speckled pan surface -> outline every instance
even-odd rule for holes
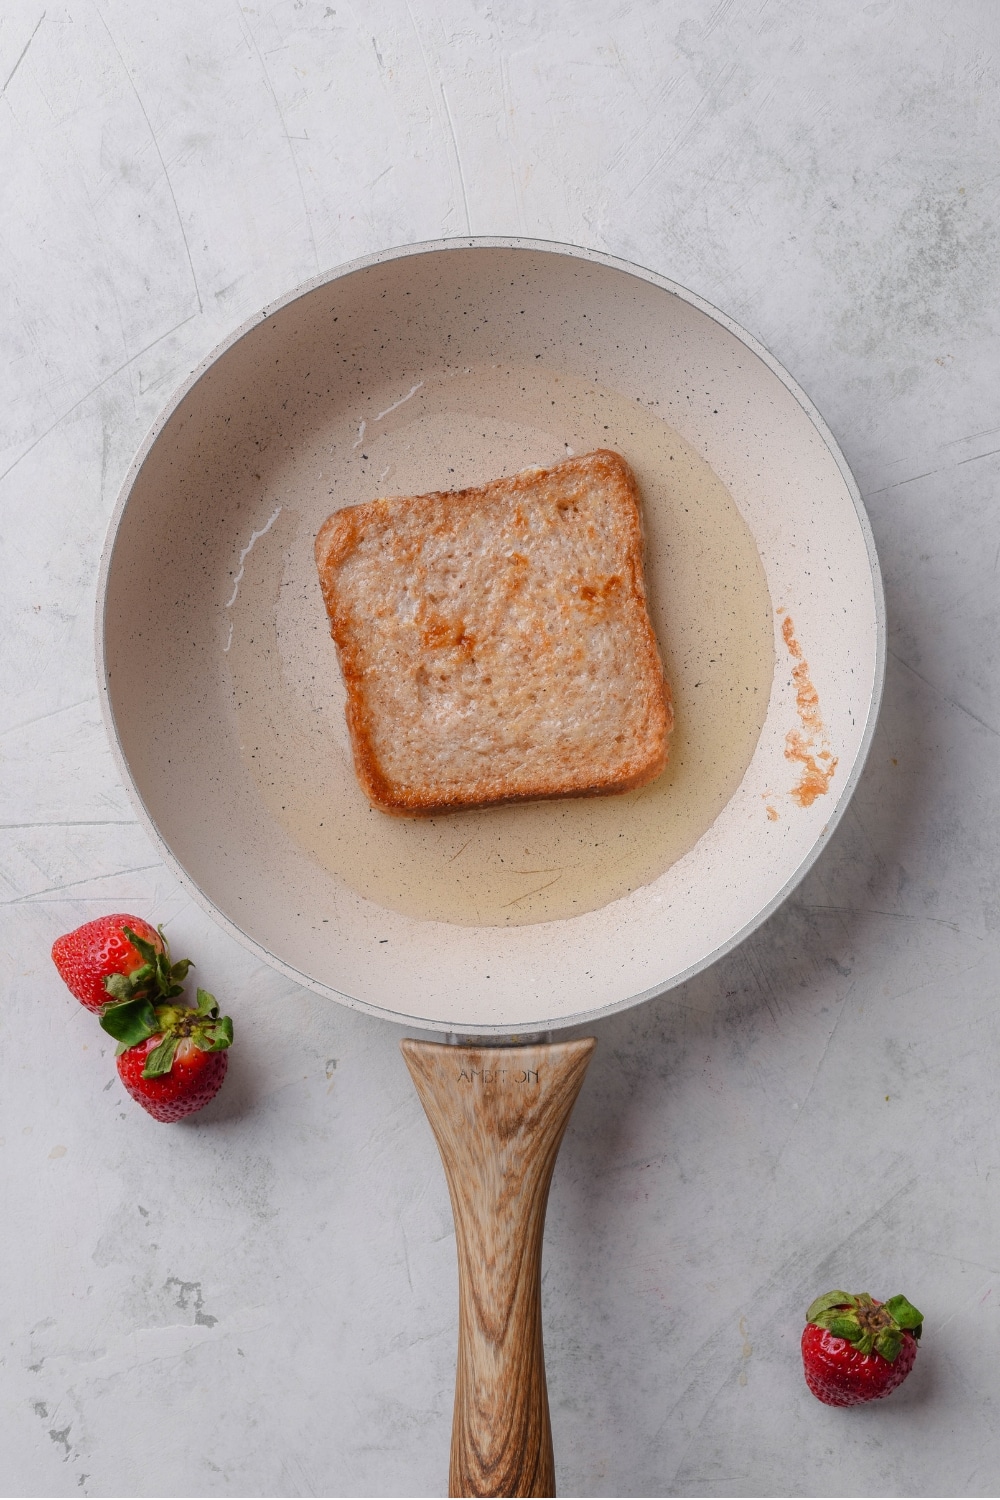
[[[127,476],[104,551],[98,613],[99,675],[108,730],[136,804],[163,852],[204,906],[264,959],[321,993],[423,1029],[506,1034],[567,1026],[660,993],[729,951],[787,895],[817,855],[848,801],[872,736],[884,665],[884,604],[876,556],[859,494],[833,439],[803,393],[760,347],[726,318],[666,279],[592,252],[538,242],[477,239],[410,247],[348,266],[264,311],[194,373],[156,425]],[[643,495],[652,615],[674,690],[679,730],[672,770],[651,794],[452,816],[419,833],[366,807],[350,767],[340,679],[312,563],[312,538],[329,511],[377,495],[473,485],[589,446],[614,446],[634,463]]]

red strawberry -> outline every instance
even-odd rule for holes
[[[212,1099],[221,1087],[228,1067],[228,1049],[233,1039],[232,1021],[220,1015],[215,998],[201,989],[197,991],[197,1008],[167,1003],[154,1005],[142,996],[108,1007],[101,1017],[101,1026],[119,1041],[117,1068],[127,1092],[158,1121],[174,1122],[200,1109]]]
[[[179,1043],[170,1072],[162,1076],[147,1078],[143,1074],[149,1055],[163,1040],[163,1034],[158,1034],[122,1053],[117,1060],[118,1071],[128,1093],[160,1122],[174,1122],[200,1109],[212,1099],[221,1087],[228,1067],[228,1050],[204,1052],[188,1037]]]
[[[73,995],[89,1010],[99,1012],[112,998],[105,986],[105,980],[113,975],[128,976],[143,969],[149,962],[125,933],[131,933],[157,952],[165,952],[166,945],[160,933],[143,919],[123,914],[115,914],[94,920],[57,939],[52,948],[52,958],[61,976]]]
[[[806,1383],[816,1398],[828,1405],[849,1406],[884,1397],[897,1388],[912,1370],[922,1329],[922,1315],[900,1294],[880,1303],[866,1294],[851,1295],[837,1290],[817,1299],[809,1308],[801,1345]]]

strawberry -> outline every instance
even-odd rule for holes
[[[52,947],[52,958],[62,978],[76,998],[90,1011],[99,1012],[112,1001],[122,1001],[139,996],[165,1000],[179,995],[191,961],[186,959],[171,964],[168,946],[162,932],[143,920],[123,914],[116,914],[94,920],[57,939]]]
[[[165,1122],[174,1122],[204,1107],[220,1089],[228,1067],[228,1051],[233,1039],[232,1020],[220,1016],[218,1003],[208,992],[198,988],[196,1008],[170,1003],[154,1004],[143,995],[108,1006],[101,1016],[101,1027],[118,1040],[117,1070],[128,1093],[155,1119]]]
[[[152,951],[155,969],[155,953],[165,953],[166,945],[160,933],[143,919],[123,914],[115,914],[94,920],[56,939],[52,949],[52,958],[61,976],[73,995],[89,1010],[99,1012],[112,998],[105,986],[105,981],[112,976],[128,976],[143,970],[151,960],[141,952],[134,939],[138,938]]]
[[[914,1365],[923,1317],[901,1294],[880,1303],[866,1293],[854,1295],[835,1290],[814,1301],[808,1310],[801,1344],[806,1384],[818,1399],[828,1405],[849,1406],[885,1397],[905,1380]]]

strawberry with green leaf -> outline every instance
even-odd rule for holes
[[[880,1303],[866,1293],[854,1295],[834,1290],[815,1300],[808,1309],[806,1326],[801,1339],[805,1380],[810,1390],[823,1403],[836,1406],[851,1406],[886,1396],[904,1381],[913,1368],[922,1327],[923,1315],[901,1294]]]
[[[190,964],[187,958],[171,965],[167,943],[161,932],[142,919],[124,914],[114,914],[96,919],[56,939],[52,949],[52,958],[61,976],[73,995],[89,1010],[97,1012],[113,1000],[120,1001],[143,993],[155,999],[166,999],[179,995]]]
[[[101,1017],[101,1027],[118,1041],[117,1068],[126,1090],[155,1120],[172,1123],[204,1107],[220,1090],[228,1067],[228,1050],[234,1038],[231,1018],[220,1016],[218,1004],[212,995],[198,988],[195,1008],[169,1002],[154,1003],[143,993],[106,1007]]]

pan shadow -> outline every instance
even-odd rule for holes
[[[898,910],[909,851],[916,847],[943,751],[927,720],[925,689],[890,655],[881,717],[865,771],[851,804],[825,850],[796,892],[739,948],[684,985],[643,1005],[566,1033],[598,1036],[597,1049],[560,1154],[553,1197],[558,1263],[553,1286],[587,1289],[574,1337],[567,1337],[567,1296],[552,1291],[558,1307],[549,1363],[556,1450],[565,1449],[576,1493],[603,1493],[619,1464],[608,1456],[608,1417],[630,1424],[629,1408],[606,1403],[623,1381],[620,1354],[611,1340],[588,1341],[585,1369],[579,1369],[579,1349],[587,1327],[609,1327],[621,1313],[621,1288],[594,1274],[593,1265],[609,1265],[604,1244],[621,1244],[623,1222],[652,1218],[662,1239],[663,1276],[668,1279],[672,1245],[684,1241],[686,1215],[697,1210],[697,1159],[681,1161],[669,1124],[679,1107],[712,1111],[711,1080],[699,1077],[700,1059],[712,1053],[721,1072],[753,1072],[752,1049],[766,1035],[793,1029],[797,1005],[816,1004],[815,995],[832,981],[842,989],[876,970],[880,932],[865,914]],[[663,1493],[682,1458],[667,1430],[654,1436],[655,1453],[633,1462],[629,1493]],[[635,1384],[663,1382],[663,1342],[690,1314],[650,1304],[650,1316],[659,1319],[660,1338],[632,1350]],[[635,1432],[621,1432],[616,1451],[626,1455],[644,1427],[640,1403],[634,1413]],[[909,1405],[924,1402],[933,1383],[928,1371],[905,1397]],[[660,1158],[640,1181],[650,1191],[639,1191],[642,1156],[656,1141]],[[733,1143],[753,1175],[755,1142],[747,1139]],[[631,1488],[656,1469],[655,1487]],[[900,745],[907,747],[905,775],[897,772]],[[655,1191],[673,1182],[669,1202]],[[685,1150],[692,1155],[689,1127]]]
[[[266,1092],[265,1086],[268,1076],[268,1062],[247,1037],[240,1036],[231,1048],[228,1068],[222,1088],[213,1100],[198,1112],[177,1123],[180,1128],[194,1129],[225,1125],[253,1114]]]
[[[780,1014],[794,1005],[796,996],[830,968],[843,975],[866,970],[866,958],[880,940],[866,919],[868,912],[897,902],[906,879],[905,856],[936,780],[940,746],[929,731],[907,668],[890,655],[882,711],[867,764],[848,809],[819,859],[793,894],[739,948],[681,986],[634,1008],[560,1033],[560,1037],[596,1035],[598,1047],[561,1154],[586,1176],[598,1175],[612,1160],[633,1116],[641,1116],[661,1098],[681,1049],[722,1031],[737,1040],[739,1030],[755,1024],[780,1025]],[[895,774],[895,746],[907,745],[907,774]],[[835,918],[835,941],[831,941],[831,918]]]

